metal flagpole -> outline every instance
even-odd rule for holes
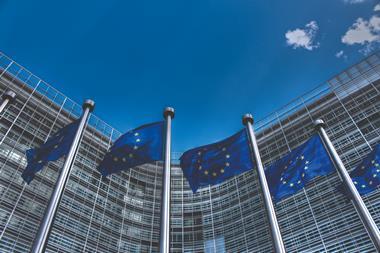
[[[246,127],[253,153],[254,161],[256,166],[260,184],[263,195],[268,218],[269,220],[271,233],[275,251],[277,253],[285,253],[285,249],[276,216],[274,207],[272,201],[271,196],[266,178],[259,151],[254,131],[252,126],[254,121],[252,114],[247,114],[243,116],[243,123]]]
[[[379,252],[380,252],[380,233],[377,226],[368,210],[356,188],[351,179],[343,163],[335,149],[332,143],[325,130],[325,124],[323,120],[319,119],[314,122],[315,127],[323,141],[328,152],[330,156],[333,161],[338,172],[342,179],[344,185],[350,194],[355,207],[372,241]]]
[[[174,117],[174,109],[170,107],[166,107],[164,111],[164,117],[166,121],[166,134],[164,150],[164,163],[162,177],[162,191],[161,210],[160,233],[160,253],[169,253],[170,247],[170,202],[171,192],[170,194],[171,186],[171,121]]]
[[[77,152],[79,144],[85,128],[86,123],[90,113],[93,111],[95,105],[94,101],[90,100],[86,100],[83,104],[83,112],[78,129],[75,136],[70,148],[69,153],[67,154],[65,162],[50,198],[49,203],[46,210],[35,239],[33,245],[31,252],[36,253],[43,253],[46,246],[50,230],[52,224],[60,202],[66,184],[69,177],[73,162]]]
[[[2,95],[3,100],[0,106],[0,113],[2,112],[7,105],[7,104],[11,102],[15,99],[16,95],[13,91],[6,91],[3,95],[3,97]]]

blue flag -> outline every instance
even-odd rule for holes
[[[358,191],[362,196],[373,191],[376,190],[380,183],[380,143],[375,148],[352,172],[350,176]]]
[[[74,122],[67,125],[59,130],[42,145],[38,148],[30,149],[26,151],[27,161],[27,166],[22,174],[22,178],[29,184],[33,179],[36,173],[41,170],[49,161],[55,161],[63,156],[68,154],[72,143],[74,139],[79,126],[79,120],[74,121]]]
[[[275,201],[279,201],[284,198],[294,194],[304,187],[309,181],[318,176],[326,175],[334,171],[334,167],[327,153],[319,136],[318,135],[314,135],[307,141],[283,157],[272,164],[266,171],[266,176],[271,193],[271,194]]]
[[[164,121],[162,121],[141,126],[126,133],[117,139],[100,164],[98,169],[103,176],[105,176],[140,165],[151,162],[162,160],[163,154],[163,143]]]
[[[180,165],[183,171],[184,176],[186,177],[193,192],[195,193],[199,187],[203,187],[209,185],[214,185],[222,182],[227,179],[253,168],[249,144],[246,130],[242,130],[234,135],[220,142],[192,149],[185,152],[180,159]]]

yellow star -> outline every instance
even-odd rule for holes
[[[224,173],[224,169],[221,169],[220,172],[223,173]]]
[[[295,185],[292,183],[290,183],[290,187],[293,187]]]
[[[214,172],[211,174],[215,177],[217,174]]]
[[[132,152],[131,154],[128,155],[131,159],[133,156]]]
[[[140,142],[140,139],[137,139],[136,142]]]
[[[116,162],[119,160],[117,159],[119,158],[115,157],[112,159]]]
[[[135,136],[139,136],[139,133],[137,132],[133,135]]]
[[[205,173],[203,174],[208,175],[208,171],[207,170],[203,172]]]
[[[227,167],[231,165],[229,164],[231,163],[227,162],[225,164]]]

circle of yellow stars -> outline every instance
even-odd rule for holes
[[[53,149],[57,149],[60,145],[64,139],[65,136],[61,136],[58,141],[53,147]],[[43,159],[40,159],[36,162],[40,164],[43,163]],[[60,136],[58,135],[61,133],[58,133],[53,136],[56,137],[56,138]],[[35,154],[34,159],[37,159],[37,155],[36,156]]]
[[[371,161],[372,167],[373,165],[376,169],[376,173],[374,173],[372,174],[372,178],[376,178],[378,177],[378,173],[380,173],[380,167],[379,163],[374,160]],[[368,187],[364,184],[362,184],[358,187],[364,188]],[[373,185],[373,180],[371,180],[367,183],[370,185]],[[358,182],[354,180],[353,182],[357,187],[359,183]],[[360,168],[363,170],[367,169],[366,168],[364,165]]]
[[[226,162],[223,164],[225,165],[224,167],[219,169],[220,174],[224,174],[226,169],[229,167],[230,167],[230,163],[229,158],[230,160],[231,156],[229,153],[227,153],[226,154],[227,150],[224,146],[222,149],[221,147],[222,152],[226,153],[224,156],[225,156]],[[199,172],[203,170],[203,168],[201,164],[201,160],[203,152],[201,150],[197,152],[198,158],[196,164],[197,164],[196,166]],[[204,170],[203,173],[206,176],[210,175],[210,172],[213,177],[217,177],[218,175],[219,174],[215,171],[211,172],[208,170]],[[207,148],[203,148],[203,151],[207,151]]]
[[[134,154],[132,153],[130,153],[125,156],[119,157],[115,156],[111,159],[115,162],[123,161],[121,162],[126,163],[128,161],[127,157],[131,159],[134,158]],[[141,142],[141,138],[139,133],[137,132],[133,133],[132,133],[135,139],[135,143],[133,147],[133,150],[138,150],[139,146],[137,145]]]
[[[284,178],[284,176],[285,172],[288,168],[293,162],[293,160],[290,160],[288,163],[288,165],[285,165],[284,168],[283,173],[282,171],[280,180],[284,186],[285,185],[288,183]],[[310,161],[306,160],[304,163],[304,167],[301,176],[302,180],[305,176],[306,171],[310,168],[309,167]],[[291,182],[289,184],[290,187],[294,187],[296,184],[298,185],[302,183],[302,181],[301,179],[296,182],[297,183]],[[301,161],[305,159],[306,158],[302,155],[300,156],[298,156],[294,159],[298,160],[302,160]]]

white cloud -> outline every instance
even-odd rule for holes
[[[369,22],[375,32],[379,32],[380,30],[380,17],[376,16],[372,16]]]
[[[319,43],[315,43],[314,40],[317,32],[319,28],[316,22],[317,21],[311,21],[310,23],[306,24],[304,29],[296,28],[298,29],[287,31],[285,35],[287,42],[286,40],[287,45],[291,46],[295,49],[300,47],[308,50],[312,50],[319,47]]]
[[[367,0],[344,0],[345,3],[352,4],[356,4],[365,2]]]
[[[337,52],[335,56],[338,58],[342,57],[344,55],[344,51],[343,50],[339,50],[341,51]]]
[[[334,55],[338,58],[348,59],[346,58],[348,58],[346,54],[345,54],[343,50],[341,50]]]
[[[373,15],[368,21],[362,18],[358,18],[355,22],[347,31],[344,36],[342,36],[341,40],[344,44],[349,45],[359,45],[363,47],[358,51],[366,55],[370,53],[371,51],[375,49],[380,42],[380,17]]]
[[[380,11],[380,4],[378,4],[374,7],[374,11]]]
[[[380,41],[380,33],[379,35],[380,27],[380,18],[376,16],[372,16],[369,21],[365,20],[362,18],[358,18],[355,23],[351,26],[341,40],[344,43],[348,45],[352,45],[357,44],[364,45],[373,43],[378,42]]]

